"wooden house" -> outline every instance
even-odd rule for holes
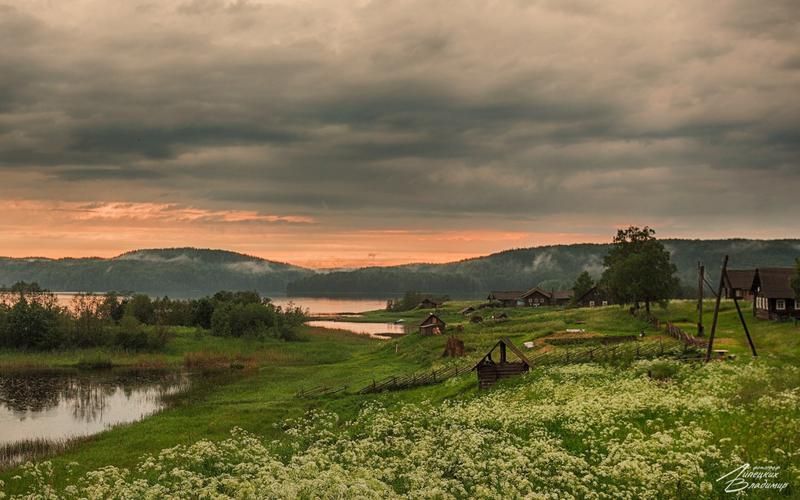
[[[420,334],[427,335],[438,335],[444,333],[446,327],[446,323],[442,320],[435,314],[431,313],[426,319],[421,322],[419,326],[419,330]]]
[[[747,270],[727,270],[728,277],[730,281],[729,285],[726,281],[724,289],[725,298],[729,299],[738,298],[736,299],[752,300],[754,293],[753,289],[756,271],[754,268]]]
[[[491,291],[486,300],[493,302],[499,302],[504,307],[515,307],[518,305],[524,305],[524,301],[522,301],[521,296],[524,293],[520,291]]]
[[[612,302],[609,296],[605,291],[595,285],[589,290],[575,300],[575,304],[580,307],[597,307],[610,305]]]
[[[790,282],[797,272],[794,268],[758,268],[755,272],[753,285],[754,295],[754,309],[756,317],[763,319],[779,320],[793,318],[800,318],[800,303]]]
[[[530,362],[522,352],[506,337],[502,337],[473,368],[472,370],[477,372],[477,376],[480,390],[493,386],[499,379],[520,375],[529,371],[530,366]],[[508,360],[507,355],[509,349],[520,361],[513,362]],[[499,359],[495,360],[493,354],[498,351]]]
[[[417,307],[419,309],[437,309],[443,305],[443,302],[438,302],[430,298],[426,298],[421,301]]]
[[[471,306],[468,306],[459,311],[459,314],[467,316],[465,315],[467,315],[471,314],[476,311],[475,307]]]
[[[538,287],[535,287],[521,294],[520,298],[526,306],[532,307],[547,306],[552,304],[552,297],[550,293]]]
[[[552,292],[551,293],[551,305],[560,306],[566,306],[570,304],[574,295],[574,290],[557,290]]]

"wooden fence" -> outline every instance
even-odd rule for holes
[[[309,398],[318,397],[336,394],[342,392],[346,390],[348,386],[344,385],[342,386],[337,386],[333,387],[327,386],[319,386],[313,387],[308,389],[302,388],[295,394],[295,397],[300,398]]]
[[[405,376],[390,376],[377,381],[373,380],[371,384],[361,389],[358,394],[365,394],[404,389],[414,387],[439,383],[445,380],[467,373],[472,370],[473,364],[463,365],[452,366],[444,369],[413,373]]]

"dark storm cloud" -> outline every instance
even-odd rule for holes
[[[176,194],[196,206],[236,206],[273,213],[287,207],[302,213],[350,214],[370,212],[383,219],[410,220],[419,213],[470,214],[479,226],[481,216],[626,215],[632,211],[666,217],[718,212],[723,200],[738,199],[742,208],[775,213],[797,205],[795,194],[800,187],[800,113],[798,109],[800,26],[794,2],[727,1],[699,6],[693,2],[670,2],[655,8],[632,2],[545,1],[455,4],[439,1],[309,3],[205,0],[117,5],[91,0],[15,2],[0,9],[0,175],[7,177],[7,193],[20,198],[54,196],[81,183],[103,188],[87,190],[104,199],[136,181],[138,202]],[[45,183],[32,193],[29,179],[14,185],[21,172],[42,174]],[[780,175],[779,189],[765,181]]]

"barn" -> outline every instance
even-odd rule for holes
[[[480,389],[485,389],[490,387],[496,383],[499,379],[512,377],[528,372],[530,367],[530,362],[522,352],[506,337],[502,337],[473,368],[472,370],[477,372],[478,383]],[[513,362],[507,360],[507,352],[509,349],[520,361]],[[493,357],[494,352],[499,350],[499,359],[495,360]]]
[[[793,318],[800,318],[800,301],[796,297],[795,291],[791,286],[791,281],[797,271],[793,268],[758,268],[755,272],[753,285],[754,295],[754,308],[756,317],[761,319],[782,320]]]
[[[438,335],[443,334],[446,328],[446,323],[442,320],[435,314],[431,313],[426,319],[421,322],[419,326],[419,330],[420,334],[427,335]]]

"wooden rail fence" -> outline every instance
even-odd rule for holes
[[[444,369],[413,373],[405,376],[390,376],[377,381],[373,380],[371,384],[361,389],[358,394],[365,394],[404,389],[414,387],[439,383],[445,380],[467,373],[471,370],[473,365],[460,365],[448,367]]]

